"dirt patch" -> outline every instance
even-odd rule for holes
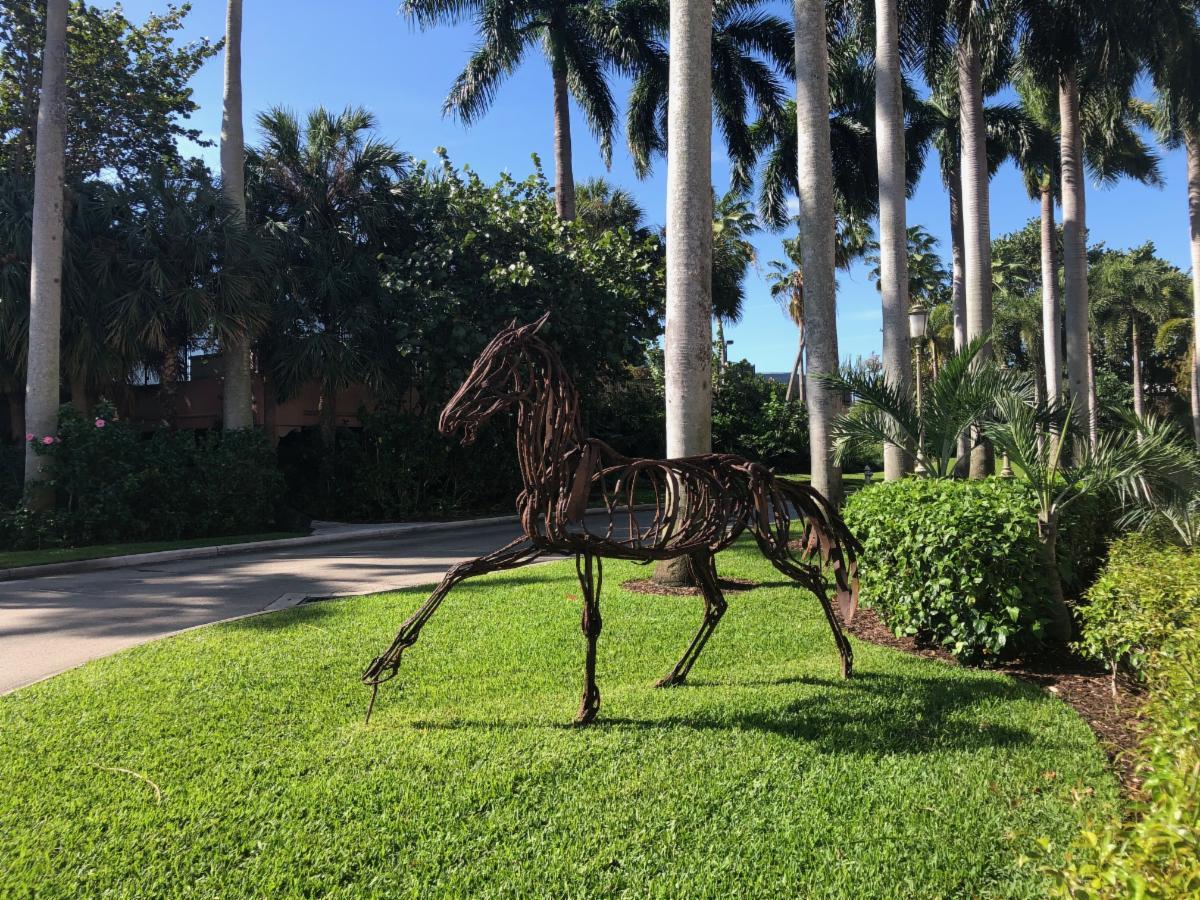
[[[698,596],[700,592],[697,586],[671,586],[658,584],[651,579],[634,579],[622,582],[622,587],[632,592],[646,594],[668,596]],[[751,590],[758,586],[758,583],[750,580],[722,578],[718,583],[723,594],[739,593]]]
[[[1136,772],[1136,750],[1138,738],[1138,711],[1141,701],[1140,693],[1124,679],[1118,678],[1115,698],[1110,674],[1096,664],[1073,655],[1013,660],[987,668],[1036,684],[1073,707],[1097,735],[1127,795],[1135,798],[1141,791],[1141,783]],[[922,645],[913,639],[894,635],[872,609],[860,608],[847,630],[860,640],[928,658],[935,658],[953,665],[960,665],[950,654],[941,649]]]

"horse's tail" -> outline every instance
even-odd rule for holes
[[[776,516],[788,516],[782,529],[783,551],[799,562],[810,565],[816,564],[833,575],[836,587],[837,606],[844,623],[851,621],[857,609],[859,600],[858,555],[861,545],[850,531],[833,503],[811,486],[776,478],[772,486],[782,502]],[[794,521],[785,510],[788,505],[794,509],[803,526],[798,536],[790,525]]]

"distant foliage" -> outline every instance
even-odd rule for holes
[[[744,361],[729,364],[716,380],[713,398],[713,451],[734,453],[791,471],[808,468],[808,435],[807,409],[797,400],[785,401],[785,386],[756,373],[752,365]]]
[[[12,547],[175,539],[260,532],[272,529],[284,486],[265,438],[255,431],[203,435],[193,432],[159,429],[145,435],[137,426],[116,420],[111,408],[102,406],[90,417],[64,407],[56,435],[30,435],[38,451],[48,457],[50,478],[58,498],[54,512],[35,516],[20,506],[3,519],[3,542]]]
[[[864,601],[878,612],[892,631],[945,649],[962,659],[976,661],[1006,656],[1036,646],[1044,633],[1046,616],[1036,564],[1038,551],[1035,502],[1027,488],[1019,482],[995,478],[978,481],[912,478],[868,487],[850,496],[844,513],[848,525],[864,545],[860,560]]]

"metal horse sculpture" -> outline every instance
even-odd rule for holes
[[[574,554],[583,596],[582,627],[586,642],[584,689],[576,724],[589,724],[597,714],[601,701],[595,678],[597,640],[601,631],[600,595],[603,557],[649,562],[685,556],[705,603],[701,627],[680,659],[658,686],[682,684],[726,609],[713,557],[747,531],[773,566],[813,594],[821,604],[839,652],[843,677],[851,676],[852,652],[827,593],[822,567],[832,573],[841,614],[848,620],[857,606],[856,542],[829,501],[814,489],[776,478],[765,466],[731,454],[716,454],[669,460],[630,459],[582,432],[578,395],[554,350],[536,335],[546,317],[531,325],[505,327],[484,349],[467,378],[443,410],[438,428],[445,436],[461,430],[464,443],[472,442],[480,426],[494,414],[516,408],[519,463],[524,485],[517,501],[524,536],[490,554],[453,566],[420,609],[402,625],[392,645],[365,670],[362,681],[373,688],[368,718],[380,684],[396,676],[403,652],[412,646],[451,588],[466,578],[520,566],[548,553]],[[635,512],[635,495],[655,497],[653,512],[641,519]],[[590,498],[596,498],[608,515],[589,523],[586,512]]]

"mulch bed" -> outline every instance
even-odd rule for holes
[[[1036,684],[1073,707],[1097,735],[1127,796],[1139,796],[1141,783],[1136,774],[1134,755],[1138,737],[1137,726],[1140,695],[1129,683],[1119,679],[1115,699],[1109,673],[1091,662],[1074,656],[1062,658],[1035,657],[1010,661],[990,667],[1015,678]],[[861,640],[928,658],[935,658],[953,665],[960,665],[950,654],[940,649],[921,645],[911,638],[897,637],[886,627],[873,610],[861,607],[846,630]]]
[[[700,592],[697,586],[672,586],[659,584],[648,578],[623,581],[621,587],[632,592],[652,595],[673,596],[698,596]],[[718,583],[723,593],[738,593],[748,591],[757,587],[757,582],[741,579],[721,578]]]

